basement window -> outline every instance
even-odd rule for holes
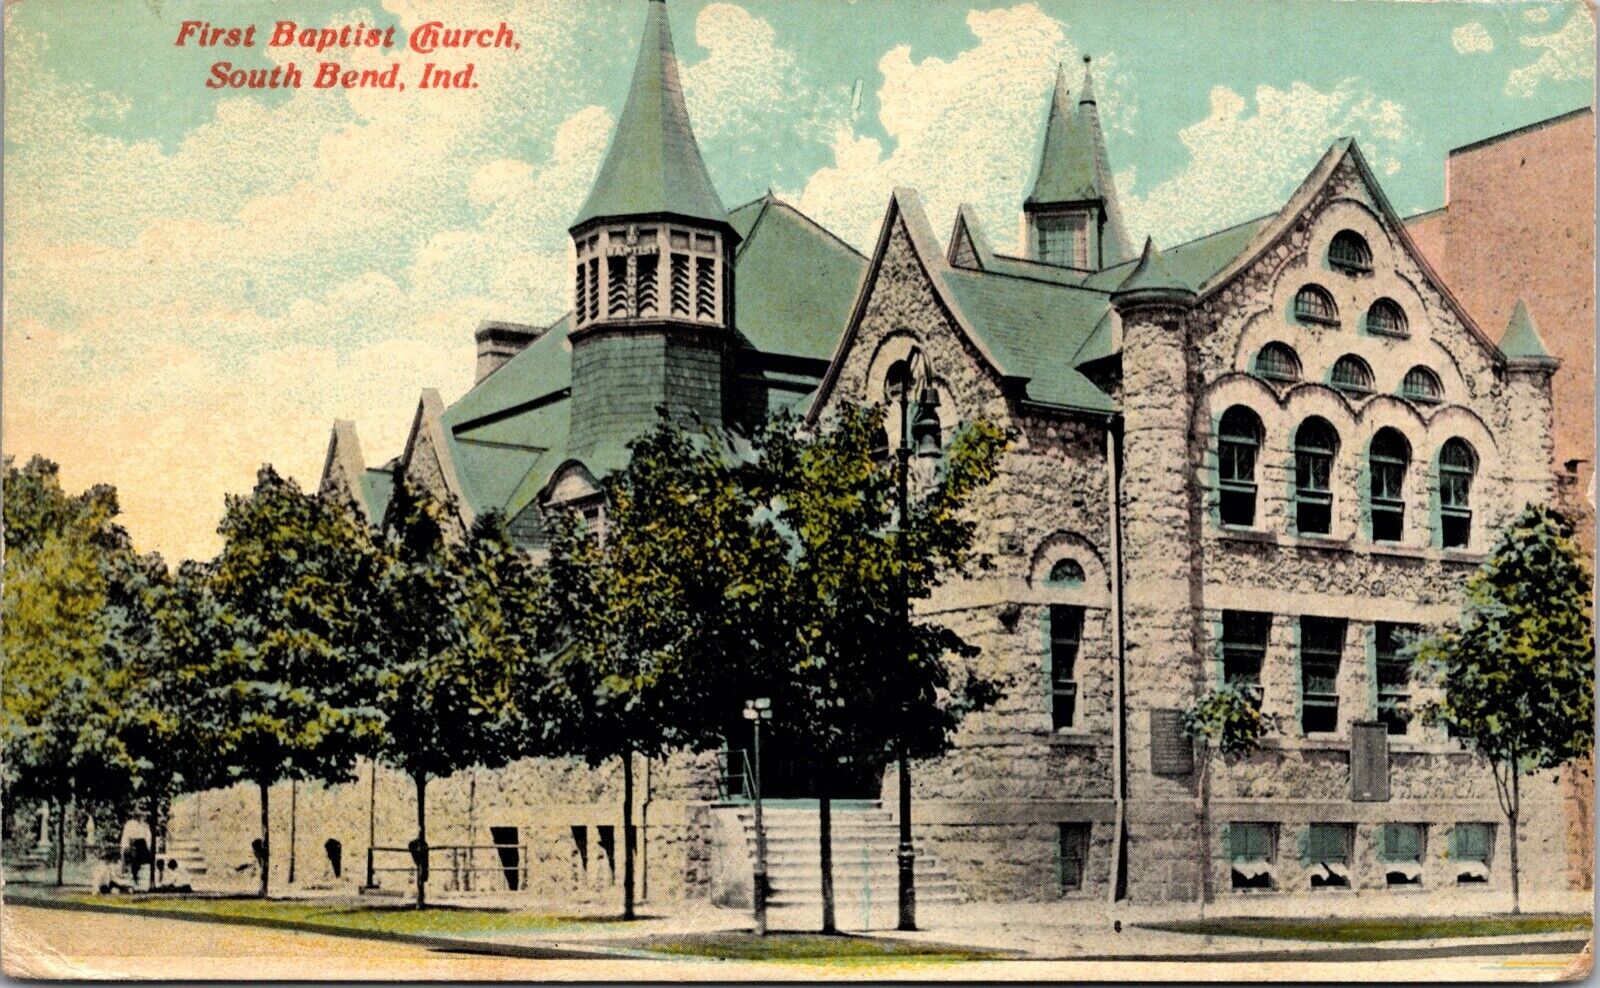
[[[1425,827],[1418,824],[1395,823],[1384,825],[1381,832],[1379,852],[1384,866],[1387,887],[1419,887],[1422,883],[1422,863],[1424,859],[1424,845]]]
[[[1463,885],[1488,883],[1490,875],[1489,869],[1494,839],[1494,826],[1487,823],[1459,823],[1452,828],[1448,853],[1450,861],[1456,873],[1456,882]]]
[[[1304,835],[1305,845],[1302,862],[1309,868],[1311,890],[1350,888],[1351,826],[1347,824],[1313,824],[1308,826]]]
[[[1079,891],[1083,888],[1091,825],[1077,822],[1058,824],[1058,892],[1065,893]]]
[[[1273,867],[1275,836],[1275,826],[1263,823],[1232,823],[1227,826],[1225,840],[1231,874],[1231,887],[1236,890],[1273,888]]]

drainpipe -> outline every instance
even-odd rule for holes
[[[1108,898],[1111,903],[1119,902],[1126,885],[1126,792],[1127,786],[1125,673],[1121,493],[1122,467],[1120,456],[1120,421],[1108,416],[1106,423],[1106,452],[1109,476],[1110,551],[1112,610],[1112,649],[1116,667],[1113,683],[1114,718],[1113,751],[1115,766],[1113,797],[1115,812],[1115,830]]]

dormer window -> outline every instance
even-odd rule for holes
[[[1434,404],[1442,399],[1442,385],[1437,375],[1427,367],[1417,366],[1408,371],[1403,380],[1401,388],[1401,396],[1420,403]]]
[[[1408,322],[1402,308],[1391,299],[1381,298],[1373,303],[1367,312],[1365,324],[1369,334],[1403,338],[1409,335]]]
[[[1039,257],[1044,263],[1084,270],[1090,268],[1088,214],[1079,211],[1053,216],[1040,216],[1037,220],[1037,230]]]
[[[1369,365],[1360,357],[1348,354],[1336,360],[1330,375],[1330,384],[1338,390],[1352,394],[1369,394],[1373,389],[1373,373]]]
[[[1318,325],[1337,326],[1339,321],[1337,307],[1331,295],[1323,288],[1314,284],[1308,284],[1299,289],[1294,298],[1293,310],[1296,320],[1302,323]]]
[[[1372,255],[1366,240],[1353,230],[1344,230],[1336,234],[1330,244],[1328,252],[1328,264],[1332,268],[1350,273],[1369,273],[1372,269]]]
[[[1254,372],[1258,377],[1281,382],[1295,382],[1301,380],[1302,370],[1298,356],[1292,348],[1282,343],[1274,342],[1265,345],[1258,353],[1254,363]]]

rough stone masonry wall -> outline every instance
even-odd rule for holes
[[[1355,892],[1391,894],[1371,841],[1384,821],[1428,824],[1432,855],[1442,850],[1454,822],[1500,822],[1489,891],[1507,888],[1508,839],[1487,767],[1436,730],[1413,724],[1405,737],[1392,739],[1390,801],[1358,804],[1350,799],[1350,724],[1376,716],[1372,647],[1375,621],[1433,624],[1457,614],[1460,587],[1511,512],[1548,489],[1548,406],[1532,381],[1497,376],[1487,347],[1474,338],[1380,217],[1373,197],[1347,162],[1257,262],[1240,273],[1198,312],[1201,383],[1194,423],[1202,486],[1203,622],[1199,651],[1213,681],[1221,677],[1221,613],[1229,608],[1274,614],[1262,676],[1263,710],[1281,725],[1262,753],[1213,766],[1210,843],[1214,889],[1231,892],[1223,829],[1229,821],[1257,820],[1278,826],[1277,889],[1310,895],[1308,875],[1295,850],[1309,823],[1343,823],[1355,826]],[[1257,467],[1257,518],[1252,530],[1223,529],[1217,514],[1215,423],[1232,404],[1245,404],[1260,416],[1265,432]],[[1338,680],[1339,730],[1305,738],[1299,719],[1298,619],[1307,614],[1348,620]],[[1341,436],[1334,472],[1334,521],[1329,538],[1295,535],[1293,524],[1293,435],[1300,422],[1313,413],[1329,420]],[[1379,426],[1398,428],[1412,445],[1404,535],[1399,545],[1372,544],[1363,507],[1366,446]],[[1436,548],[1436,449],[1452,435],[1466,438],[1478,453],[1472,540],[1465,553]],[[1563,832],[1552,781],[1541,779],[1526,786],[1529,806],[1522,850],[1527,885],[1561,880]],[[1245,375],[1256,351],[1271,339],[1289,343],[1299,352],[1307,384],[1275,386]],[[1335,357],[1359,353],[1375,368],[1377,395],[1352,400],[1321,384]],[[1333,234],[1351,227],[1366,238],[1374,255],[1374,273],[1351,277],[1322,263]],[[1288,315],[1295,291],[1309,281],[1331,291],[1341,312],[1338,327],[1300,326]],[[1398,300],[1409,317],[1409,339],[1375,338],[1362,330],[1361,315],[1378,296]],[[1419,407],[1395,397],[1400,376],[1417,363],[1433,367],[1445,384],[1442,404]],[[1472,892],[1444,880],[1445,865],[1430,856],[1423,889],[1450,896]]]
[[[427,784],[429,845],[492,844],[491,827],[517,827],[519,842],[527,844],[527,892],[536,899],[603,902],[620,894],[622,865],[621,766],[615,760],[593,769],[580,760],[529,759],[495,770],[473,769]],[[635,761],[636,796],[634,822],[638,830],[642,883],[653,899],[699,898],[706,895],[710,854],[708,803],[715,799],[715,757],[678,755],[646,765],[641,757]],[[295,885],[302,887],[353,887],[364,881],[368,839],[371,766],[362,762],[356,781],[338,785],[299,783],[294,785]],[[253,889],[256,879],[250,843],[259,833],[259,795],[255,785],[241,785],[187,796],[174,805],[173,841],[195,841],[210,870],[207,885]],[[404,848],[416,833],[415,789],[408,775],[379,767],[375,803],[375,845]],[[270,790],[272,882],[275,891],[289,890],[291,784],[281,783]],[[433,857],[430,887],[437,893],[456,888],[447,854]],[[343,875],[335,880],[323,845],[331,837],[342,844]],[[478,874],[474,890],[506,890],[504,874],[495,870]],[[377,884],[390,889],[410,889],[408,871],[379,872]],[[406,868],[410,862],[405,853],[381,852],[375,861],[379,868]],[[611,827],[616,859],[608,860],[599,841],[601,827]],[[474,864],[484,868],[499,864],[494,852],[478,851]],[[586,861],[574,828],[583,828]]]
[[[905,227],[895,227],[865,311],[823,412],[843,404],[879,401],[888,367],[917,345],[928,358],[937,381],[946,440],[959,423],[982,416],[1015,430],[995,485],[984,492],[976,517],[978,547],[994,555],[994,570],[946,587],[919,608],[924,616],[945,622],[982,650],[977,667],[1009,682],[995,708],[970,716],[958,732],[954,749],[942,758],[913,763],[913,814],[918,840],[945,866],[967,894],[979,899],[1047,899],[1061,897],[1057,859],[1061,823],[1090,823],[1088,870],[1082,889],[1065,895],[1089,895],[1104,887],[1111,857],[1111,749],[1113,659],[1107,554],[1109,519],[1103,428],[1063,416],[1025,415],[1003,395],[990,371],[938,298],[924,264],[942,265],[942,258],[919,259]],[[1074,727],[1053,731],[1047,682],[1045,617],[1052,602],[1084,607],[1083,639],[1075,671],[1080,691]],[[1084,585],[1076,588],[1046,588],[1045,577],[1061,558],[1072,558],[1085,569]],[[899,776],[892,765],[884,780],[885,804],[893,807]],[[919,464],[923,484],[931,467]]]

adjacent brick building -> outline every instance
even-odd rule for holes
[[[1016,434],[977,522],[997,568],[940,592],[921,616],[955,626],[1012,685],[996,707],[970,718],[949,756],[913,766],[918,843],[972,899],[1184,901],[1262,896],[1323,910],[1352,893],[1368,908],[1457,908],[1457,898],[1507,888],[1508,839],[1485,764],[1403,713],[1419,691],[1394,653],[1406,628],[1455,616],[1461,584],[1512,511],[1555,498],[1551,378],[1559,369],[1526,311],[1499,313],[1492,339],[1408,233],[1353,141],[1336,142],[1279,211],[1162,252],[1127,240],[1088,74],[1075,100],[1063,73],[1048,104],[1039,169],[1025,204],[1026,257],[997,253],[964,207],[943,250],[912,190],[892,194],[873,254],[865,258],[772,196],[726,211],[701,163],[680,90],[663,3],[652,2],[628,103],[594,190],[573,225],[572,311],[549,328],[482,327],[479,384],[451,407],[425,392],[405,451],[381,467],[368,467],[348,422],[335,427],[322,488],[381,525],[396,474],[454,495],[467,524],[477,511],[503,510],[530,551],[539,551],[550,511],[604,512],[600,483],[661,406],[738,429],[780,407],[823,418],[843,403],[877,403],[908,380],[932,390],[940,434],[981,415]],[[518,843],[532,890],[569,896],[606,887],[621,818],[614,772],[533,759],[499,772],[466,773],[430,788],[430,834],[465,843]],[[651,765],[639,799],[651,895],[712,895],[720,873],[748,867],[745,838],[716,822],[738,799],[710,756]],[[1178,711],[1222,681],[1248,688],[1280,726],[1259,754],[1212,766],[1209,801],[1197,798],[1202,766],[1178,726]],[[376,798],[367,781],[301,796],[302,847],[335,835],[355,858],[371,825],[381,846],[409,840],[406,784],[380,771]],[[221,860],[247,860],[253,797],[224,791],[189,799],[174,822]],[[1560,802],[1549,785],[1532,787],[1521,856],[1529,889],[1566,883]],[[848,795],[873,800],[896,785],[892,770]]]

